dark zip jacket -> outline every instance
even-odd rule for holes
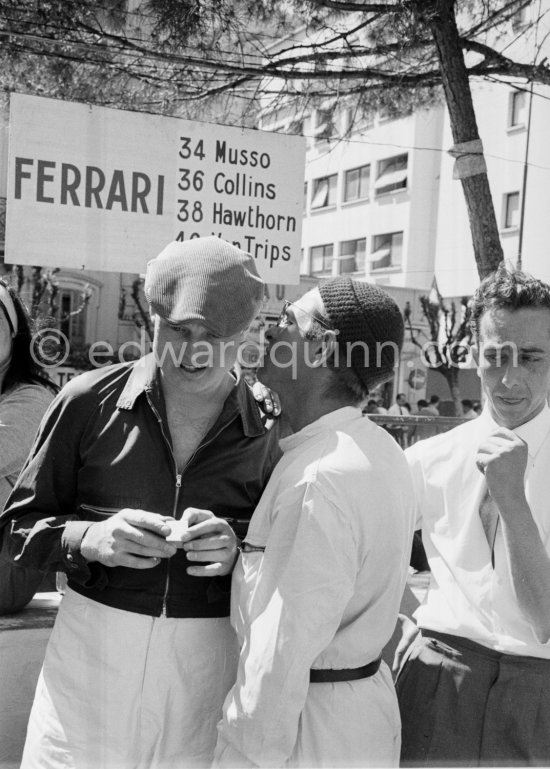
[[[141,570],[124,567],[107,567],[97,562],[87,563],[80,553],[80,543],[88,526],[127,507],[179,517],[188,506],[210,510],[216,515],[228,519],[240,537],[245,534],[250,518],[280,454],[278,443],[279,424],[267,430],[252,394],[242,377],[228,397],[219,417],[189,461],[181,475],[177,475],[158,372],[153,354],[136,362],[119,364],[80,375],[67,384],[48,410],[26,464],[0,518],[0,535],[3,539],[2,553],[17,565],[48,571],[66,571],[71,589],[105,605],[152,616],[191,617],[218,617],[229,615],[229,579],[192,577],[185,572],[189,563],[183,550],[151,569]]]

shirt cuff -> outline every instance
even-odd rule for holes
[[[62,541],[62,558],[68,578],[86,587],[104,588],[108,581],[105,567],[98,563],[89,564],[81,554],[81,543],[87,531],[94,522],[88,521],[70,521],[66,523]]]

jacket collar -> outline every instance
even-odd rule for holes
[[[132,410],[139,396],[146,392],[150,395],[152,402],[160,406],[161,414],[165,414],[164,400],[158,367],[152,352],[140,359],[134,364],[124,388],[117,402],[117,408],[121,409]],[[248,385],[238,369],[231,373],[236,377],[235,387],[231,391],[225,402],[220,418],[225,422],[233,413],[238,412],[242,421],[244,433],[247,437],[256,437],[267,431],[259,408]]]

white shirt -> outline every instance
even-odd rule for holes
[[[282,766],[292,755],[292,765],[333,765],[321,743],[339,740],[341,765],[368,765],[371,757],[378,766],[399,759],[399,721],[391,678],[385,665],[374,678],[337,684],[309,684],[309,668],[356,668],[377,659],[393,632],[406,579],[414,521],[412,484],[403,452],[386,432],[362,416],[359,409],[346,407],[326,415],[279,443],[284,452],[252,518],[246,542],[266,550],[243,553],[233,575],[232,619],[242,648],[237,681],[226,700],[218,745],[218,765]],[[396,755],[377,754],[376,740],[384,741],[386,725],[379,726],[385,718]]]
[[[398,405],[400,404],[395,403],[389,408],[387,413],[390,415],[408,415],[409,413],[407,409],[403,406]]]
[[[486,409],[481,416],[448,432],[418,443],[405,451],[412,471],[417,497],[417,530],[422,523],[423,542],[431,569],[430,585],[423,605],[418,608],[415,615],[419,626],[464,637],[501,652],[550,658],[550,644],[539,643],[529,623],[520,610],[514,592],[503,540],[502,529],[498,526],[495,544],[495,569],[492,568],[490,550],[478,511],[486,488],[484,478],[476,467],[475,460],[478,444],[499,427]],[[543,543],[550,555],[550,409],[546,407],[535,418],[513,431],[528,444],[528,462],[525,475],[526,497]]]

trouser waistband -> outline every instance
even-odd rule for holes
[[[496,661],[504,661],[539,668],[547,673],[550,672],[550,659],[536,657],[524,655],[516,655],[498,651],[490,648],[466,638],[424,628],[420,629],[422,637],[431,638],[442,642],[454,649],[461,651],[472,652],[488,659]]]
[[[325,682],[334,682],[356,680],[370,677],[376,674],[381,664],[381,658],[379,658],[364,666],[358,668],[342,669],[310,669],[310,682],[314,683]]]

